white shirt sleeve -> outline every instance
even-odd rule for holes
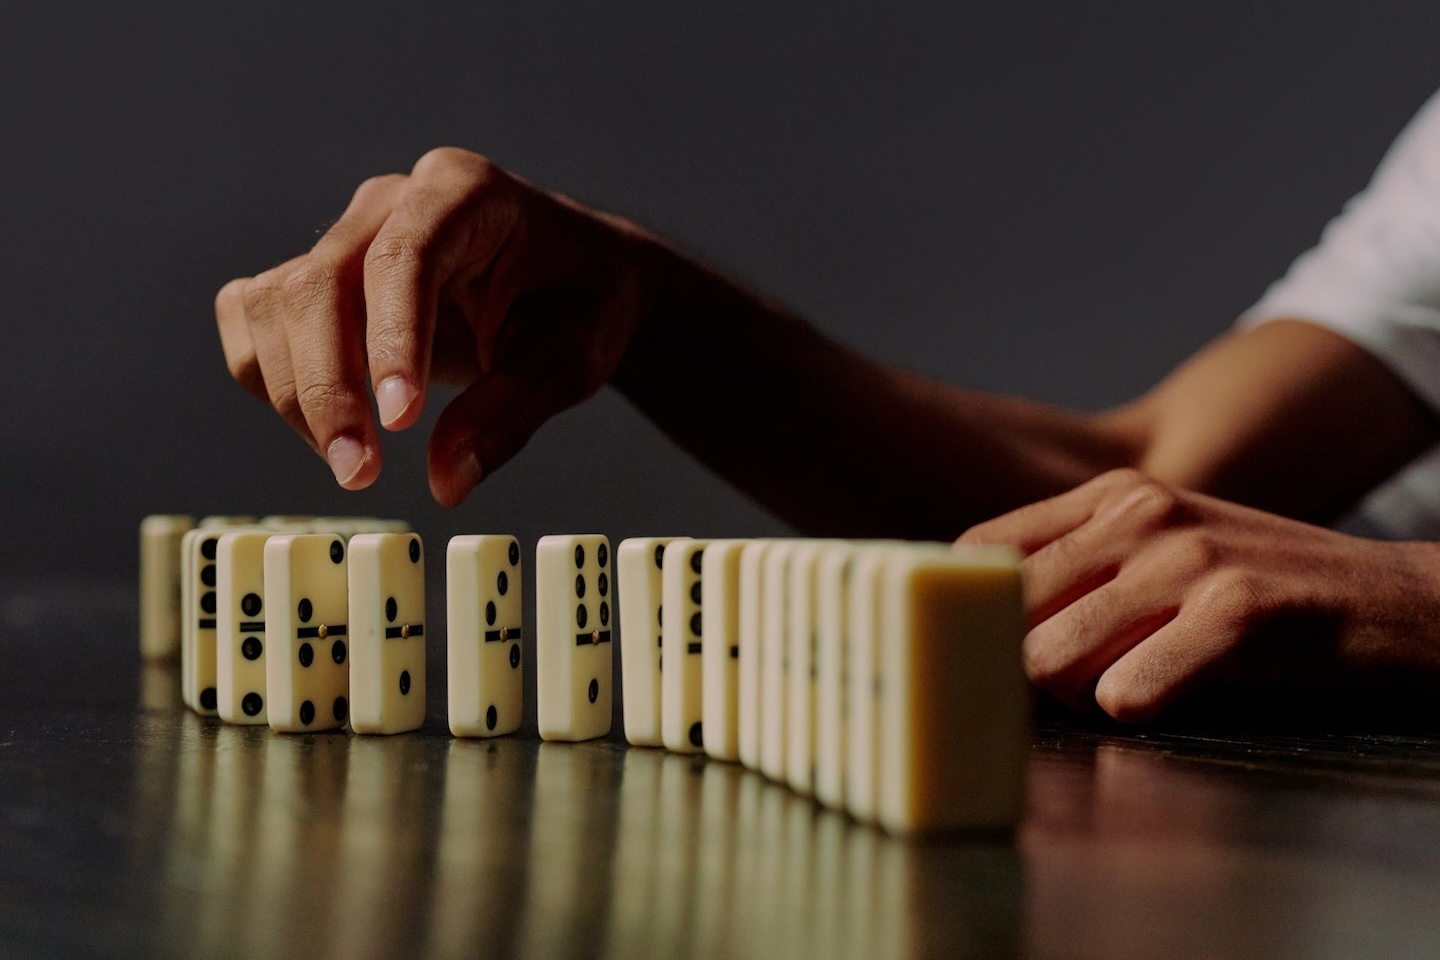
[[[1324,231],[1320,243],[1300,257],[1239,320],[1239,327],[1251,327],[1280,318],[1302,319],[1329,328],[1370,351],[1433,409],[1440,411],[1440,96],[1439,92],[1428,101],[1391,147],[1365,190],[1350,201]],[[1438,447],[1372,493],[1348,522],[1353,529],[1393,537],[1440,539],[1440,451]]]
[[[1280,318],[1303,319],[1329,328],[1371,351],[1433,408],[1440,412],[1440,96],[1439,92],[1426,103],[1389,150],[1368,187],[1350,201],[1326,228],[1318,245],[1298,258],[1288,270],[1238,322],[1245,327]]]

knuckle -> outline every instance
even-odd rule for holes
[[[1222,552],[1219,543],[1211,536],[1196,529],[1172,538],[1168,547],[1173,562],[1182,570],[1189,572],[1199,572],[1213,569],[1221,562]]]
[[[308,259],[283,272],[279,282],[278,291],[282,301],[293,308],[302,309],[331,300],[334,296],[338,283],[337,271],[330,263],[313,258]]]
[[[371,359],[372,381],[378,385],[384,378],[397,373],[419,375],[419,361],[416,355],[420,345],[414,339],[414,331],[408,327],[388,323],[383,325],[375,324],[370,327],[367,334],[367,350]]]
[[[376,238],[370,245],[365,255],[364,266],[366,273],[407,272],[415,270],[425,261],[430,245],[425,238],[409,234],[391,233]]]
[[[354,192],[353,202],[364,203],[378,198],[387,194],[408,179],[404,174],[393,173],[369,177],[361,182]]]
[[[1218,572],[1206,580],[1199,590],[1196,602],[1207,616],[1230,626],[1238,626],[1264,616],[1267,609],[1267,592],[1259,578],[1249,571],[1238,569],[1227,569]]]
[[[1099,475],[1091,482],[1105,489],[1126,489],[1144,484],[1152,481],[1148,476],[1139,470],[1132,467],[1122,467],[1109,470]]]
[[[474,152],[451,146],[441,146],[429,150],[418,159],[413,168],[412,174],[418,178],[425,178],[458,172],[482,176],[487,175],[494,166],[486,157]]]
[[[336,407],[347,404],[351,398],[351,393],[344,385],[332,380],[324,379],[314,379],[297,386],[296,402],[300,410],[306,414],[308,418],[328,411]]]
[[[1146,478],[1129,489],[1118,502],[1117,510],[1121,515],[1133,517],[1153,525],[1163,525],[1178,520],[1184,509],[1184,502],[1179,493],[1161,482]]]
[[[272,382],[266,380],[266,387],[271,406],[284,418],[293,423],[302,418],[298,401],[296,387],[293,381],[287,380]]]
[[[248,317],[252,319],[262,319],[267,312],[266,307],[278,298],[281,284],[281,274],[278,268],[261,273],[245,284],[241,292],[242,305]]]
[[[1039,556],[1043,556],[1048,568],[1072,569],[1077,564],[1084,564],[1093,548],[1078,538],[1073,532],[1058,538],[1045,547]]]

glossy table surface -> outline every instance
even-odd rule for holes
[[[1135,733],[1067,719],[1038,723],[1030,762],[1028,811],[1016,836],[919,845],[854,824],[737,767],[606,742],[543,745],[531,736],[485,741],[453,740],[444,730],[443,684],[432,646],[430,721],[421,733],[381,739],[336,734],[285,736],[198,719],[180,708],[174,667],[141,667],[135,653],[134,584],[10,585],[0,595],[0,957],[277,957],[522,956],[543,957],[1333,957],[1440,956],[1440,742],[1394,735]]]

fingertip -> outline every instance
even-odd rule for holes
[[[386,378],[376,385],[374,391],[381,425],[387,430],[396,431],[406,429],[417,421],[423,409],[423,395],[408,378],[397,374]]]
[[[351,435],[341,435],[332,440],[326,449],[325,456],[339,485],[346,490],[361,490],[371,485],[378,476],[380,465],[378,452]]]
[[[1117,683],[1112,670],[1107,670],[1099,679],[1094,688],[1093,695],[1096,705],[1105,713],[1118,720],[1117,712],[1123,712],[1123,703],[1118,694]]]
[[[442,458],[432,450],[429,467],[429,477],[432,497],[443,506],[452,507],[459,505],[484,478],[484,471],[473,448],[461,446],[455,449],[447,456]]]
[[[997,522],[1000,518],[996,518],[976,524],[965,531],[955,540],[955,546],[990,546],[1013,545],[1013,538],[1008,538],[1003,525]]]
[[[1144,722],[1154,718],[1159,711],[1159,699],[1149,692],[1137,689],[1139,685],[1134,678],[1125,676],[1112,669],[1103,674],[1094,690],[1094,700],[1101,710],[1118,723],[1129,724]]]

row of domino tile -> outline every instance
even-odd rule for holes
[[[424,549],[421,540],[403,521],[334,517],[215,517],[151,516],[141,524],[141,653],[147,660],[179,656],[183,702],[193,711],[237,724],[267,724],[280,732],[309,732],[350,726],[356,733],[394,734],[422,727],[426,713]],[[519,543],[511,536],[465,536],[453,538],[448,548],[450,726],[458,736],[487,736],[514,732],[521,725],[521,576]]]
[[[624,727],[628,742],[738,762],[830,807],[901,833],[1009,827],[1020,817],[1029,740],[1029,694],[1019,655],[1025,630],[1018,556],[1009,549],[875,541],[638,538],[621,541],[618,552]]]
[[[350,724],[357,732],[391,733],[420,727],[425,715],[424,582],[422,541],[401,521],[367,518],[211,517],[194,524],[188,517],[149,516],[141,525],[141,654],[152,659],[179,653],[183,702],[192,710],[238,724],[267,724],[283,733],[330,729]]]
[[[1024,634],[1016,557],[1006,550],[953,550],[938,544],[641,538],[622,541],[612,568],[608,541],[600,535],[543,537],[537,547],[537,703],[541,737],[568,741],[603,736],[611,730],[612,571],[619,591],[625,738],[638,745],[738,761],[858,819],[899,833],[1011,825],[1019,815],[1024,759],[1028,751],[1027,696],[1018,643]],[[464,737],[513,733],[521,712],[519,547],[513,537],[457,537],[447,550],[449,629],[447,631],[451,731]],[[389,668],[371,667],[364,672],[378,679],[352,689],[351,723],[358,732],[393,732],[423,723],[423,638],[408,657],[392,643],[357,646],[350,655],[352,674],[388,655]],[[171,606],[156,602],[154,533],[173,537],[177,518],[149,518],[142,527],[142,645],[156,651],[155,627]],[[349,615],[352,644],[360,644],[355,620],[395,619],[394,572],[361,555],[358,567],[380,576],[359,597],[387,595],[390,610]],[[278,530],[326,528],[353,535],[393,521],[265,518],[278,545]],[[285,700],[289,723],[270,720],[278,729],[334,728],[312,700]],[[415,660],[416,696],[397,695],[390,675]],[[243,538],[202,520],[217,547]],[[414,588],[419,600],[402,604],[423,621],[423,572]],[[349,543],[366,549],[387,539],[370,532]],[[294,725],[301,703],[312,702],[307,722]],[[295,643],[284,649],[291,675],[295,668]],[[187,703],[204,712],[187,683]],[[390,535],[401,547],[419,538]],[[232,693],[227,719],[237,719]]]

